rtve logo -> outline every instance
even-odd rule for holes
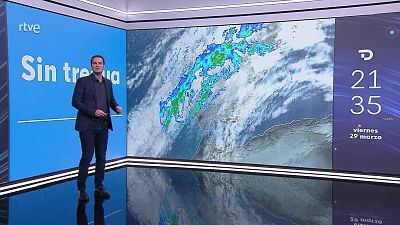
[[[40,32],[40,25],[38,24],[31,24],[24,22],[20,24],[19,25],[19,32],[33,32],[31,33],[39,34]]]

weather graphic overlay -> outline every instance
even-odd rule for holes
[[[135,30],[127,32],[128,94],[128,132],[127,137],[128,155],[146,157],[250,163],[320,168],[331,169],[332,144],[333,80],[334,19],[246,24],[219,26],[143,30]]]
[[[246,38],[263,28],[263,24],[246,24],[241,26],[239,31],[234,27],[224,31],[225,42],[219,44],[213,43],[207,46],[207,49],[197,58],[195,63],[185,75],[181,77],[178,85],[167,98],[166,100],[160,102],[160,121],[165,132],[167,133],[172,120],[177,123],[173,136],[177,134],[187,121],[194,117],[200,110],[205,110],[225,89],[221,88],[213,92],[213,89],[218,86],[218,82],[222,80],[227,80],[233,76],[240,69],[241,63],[245,60],[237,53],[239,52],[245,55],[250,55],[256,54],[262,56],[275,50],[274,44],[265,44],[258,42],[247,43]],[[200,86],[200,90],[195,90],[192,87],[193,80],[202,78]],[[185,106],[190,108],[185,119]],[[240,40],[233,42],[233,34]],[[216,71],[217,67],[222,68]]]
[[[400,131],[399,122],[400,109],[399,98],[400,73],[398,68],[398,54],[400,50],[399,25],[400,13],[367,16],[340,18],[336,20],[334,90],[334,138],[333,169],[381,173],[400,174],[398,163],[400,156],[398,140]]]

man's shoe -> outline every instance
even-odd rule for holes
[[[79,194],[79,201],[81,202],[85,202],[89,201],[89,197],[87,193],[84,191],[80,191]]]
[[[108,192],[102,187],[100,188],[96,188],[94,191],[94,193],[95,197],[99,197],[105,199],[110,199],[110,195],[109,192]]]

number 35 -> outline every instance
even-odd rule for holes
[[[359,115],[363,113],[365,109],[363,105],[363,97],[361,96],[354,96],[353,95],[352,100],[355,101],[354,105],[357,106],[357,109],[350,109],[351,112],[355,115]],[[373,111],[367,108],[367,112],[372,115],[376,115],[380,113],[382,108],[381,109],[381,105],[378,103],[374,102],[374,99],[378,99],[382,96],[369,96],[368,105],[372,105],[377,110]]]

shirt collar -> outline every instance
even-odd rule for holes
[[[93,74],[95,73],[91,73],[90,75],[94,81],[95,81],[99,82],[95,75]],[[104,77],[103,75],[102,82],[103,82],[105,78]]]

